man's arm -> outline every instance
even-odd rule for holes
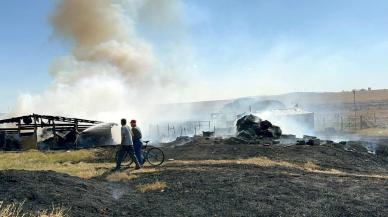
[[[139,133],[139,139],[142,139],[142,134],[140,128],[137,128]]]
[[[140,129],[136,127],[132,128],[132,130],[134,135],[134,139],[141,139],[142,137],[142,135]]]
[[[125,144],[124,143],[125,135],[123,127],[121,129],[121,145]]]

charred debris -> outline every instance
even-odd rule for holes
[[[368,154],[373,154],[379,157],[388,159],[388,146],[374,142],[358,141],[346,141],[336,142],[329,140],[318,139],[318,137],[305,135],[301,138],[299,138],[295,135],[289,134],[283,134],[283,133],[280,127],[273,124],[267,120],[263,120],[252,114],[251,114],[240,117],[236,122],[235,128],[236,130],[235,136],[224,138],[218,137],[213,134],[209,134],[209,132],[203,132],[203,136],[196,136],[192,137],[184,136],[179,137],[174,141],[162,144],[164,147],[175,147],[190,144],[201,143],[205,140],[209,140],[209,142],[217,144],[223,143],[224,144],[235,145],[254,144],[266,146],[278,145],[286,147],[289,146],[322,146],[334,148],[346,151]]]
[[[81,148],[111,144],[113,141],[111,131],[112,124],[103,124],[103,122],[92,120],[55,116],[32,114],[33,115],[21,116],[0,120],[0,150],[4,150],[8,151],[15,150],[24,150],[31,149],[48,150]],[[100,126],[95,129],[90,131],[85,129],[89,129],[94,126]]]

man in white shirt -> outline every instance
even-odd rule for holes
[[[116,161],[116,166],[115,170],[119,170],[121,166],[121,163],[124,157],[125,157],[125,153],[129,153],[128,154],[132,159],[136,165],[135,169],[140,169],[140,165],[134,153],[134,149],[133,145],[131,129],[126,125],[127,123],[126,119],[122,119],[121,122],[122,127],[121,128],[121,146],[116,156],[117,156]]]

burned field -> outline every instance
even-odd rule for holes
[[[264,146],[260,144],[237,144],[233,141],[221,139],[198,137],[181,146],[163,148],[169,161],[159,167],[145,167],[138,171],[128,168],[116,173],[110,172],[113,167],[114,149],[109,148],[66,152],[43,153],[31,152],[2,154],[0,178],[0,197],[6,203],[24,201],[24,210],[49,209],[52,205],[65,207],[67,213],[71,216],[113,216],[134,215],[157,216],[318,216],[388,216],[388,160],[365,152],[351,151],[325,144],[315,146],[303,145],[284,146],[280,145]],[[11,161],[18,161],[18,157],[23,157],[36,154],[29,159],[30,165],[22,165]],[[50,158],[50,162],[43,161]]]

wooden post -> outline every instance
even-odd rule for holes
[[[37,121],[35,115],[33,116],[34,124],[34,134],[36,143],[36,147],[38,150],[38,144],[37,129]]]
[[[57,139],[56,129],[55,122],[56,121],[52,120],[52,124],[53,128],[52,127],[54,139],[54,142],[57,146],[57,141],[58,137]],[[50,147],[51,149],[54,147]]]
[[[343,116],[341,116],[341,131],[344,131],[344,125]]]
[[[74,148],[77,149],[78,147],[78,145],[77,140],[79,135],[78,128],[78,122],[76,119],[75,123],[74,128],[76,136],[76,140],[74,142]]]
[[[18,132],[20,138],[21,135],[21,119],[19,119],[18,122]]]
[[[376,119],[376,113],[374,111],[374,124],[376,125],[377,124]]]
[[[354,117],[354,128],[356,131],[357,127],[357,117]]]

